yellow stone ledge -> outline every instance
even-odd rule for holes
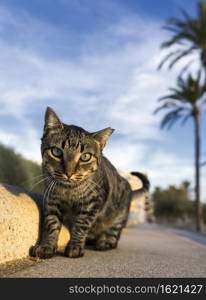
[[[31,246],[35,244],[38,239],[39,233],[40,216],[42,215],[42,196],[25,190],[24,189],[6,184],[0,184],[0,264],[14,260],[20,259],[28,257],[29,249]],[[58,247],[61,248],[65,246],[69,239],[69,233],[67,229],[63,226],[59,236]]]

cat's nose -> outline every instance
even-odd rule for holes
[[[75,173],[73,171],[69,171],[65,174],[67,174],[68,178],[73,177],[71,176]]]

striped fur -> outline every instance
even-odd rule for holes
[[[63,124],[52,109],[48,108],[45,117],[45,124],[41,147],[43,160],[43,172],[45,180],[44,207],[44,225],[41,243],[31,247],[30,255],[45,258],[51,257],[55,254],[57,247],[57,242],[62,223],[68,224],[70,231],[71,237],[69,242],[65,249],[65,255],[69,257],[79,257],[84,255],[85,244],[92,244],[98,250],[105,250],[116,248],[122,231],[127,222],[132,196],[132,192],[129,183],[122,177],[118,173],[113,165],[103,156],[102,151],[108,138],[114,132],[110,127],[94,133],[90,133],[81,128],[76,126]],[[57,147],[63,152],[61,157],[55,157],[52,153],[52,147]],[[90,161],[86,162],[81,162],[81,155],[87,153],[91,153],[92,157]]]

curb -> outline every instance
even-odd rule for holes
[[[37,242],[39,235],[39,230],[42,211],[42,195],[29,192],[21,188],[5,184],[0,183],[0,264],[19,259],[28,257],[29,252],[29,248]],[[58,244],[58,248],[64,247],[69,239],[69,231],[63,226],[60,233]]]

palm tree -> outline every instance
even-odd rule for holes
[[[198,74],[197,79],[193,79],[193,78],[189,73],[187,79],[183,80],[182,77],[178,77],[177,82],[177,88],[169,88],[170,94],[160,98],[159,101],[163,101],[163,104],[156,109],[155,112],[156,113],[163,109],[169,110],[164,117],[161,122],[161,128],[167,127],[169,130],[175,122],[181,119],[183,124],[191,117],[194,123],[195,149],[195,195],[196,217],[196,231],[202,231],[202,215],[200,197],[200,110],[203,103],[203,95],[205,91],[204,85],[201,85],[201,74],[199,71]]]
[[[195,52],[195,51],[199,53],[200,61],[205,72],[205,83],[206,81],[206,2],[200,1],[198,4],[198,13],[196,18],[191,18],[185,10],[181,9],[182,14],[184,19],[183,21],[179,19],[175,18],[171,18],[166,21],[166,25],[163,28],[173,33],[173,35],[171,39],[161,44],[161,48],[166,48],[170,47],[174,45],[178,45],[179,49],[170,53],[163,59],[158,68],[159,69],[164,65],[166,61],[170,61],[169,68],[172,68],[174,64],[184,57]],[[192,61],[190,61],[183,70],[184,72],[188,68]]]

